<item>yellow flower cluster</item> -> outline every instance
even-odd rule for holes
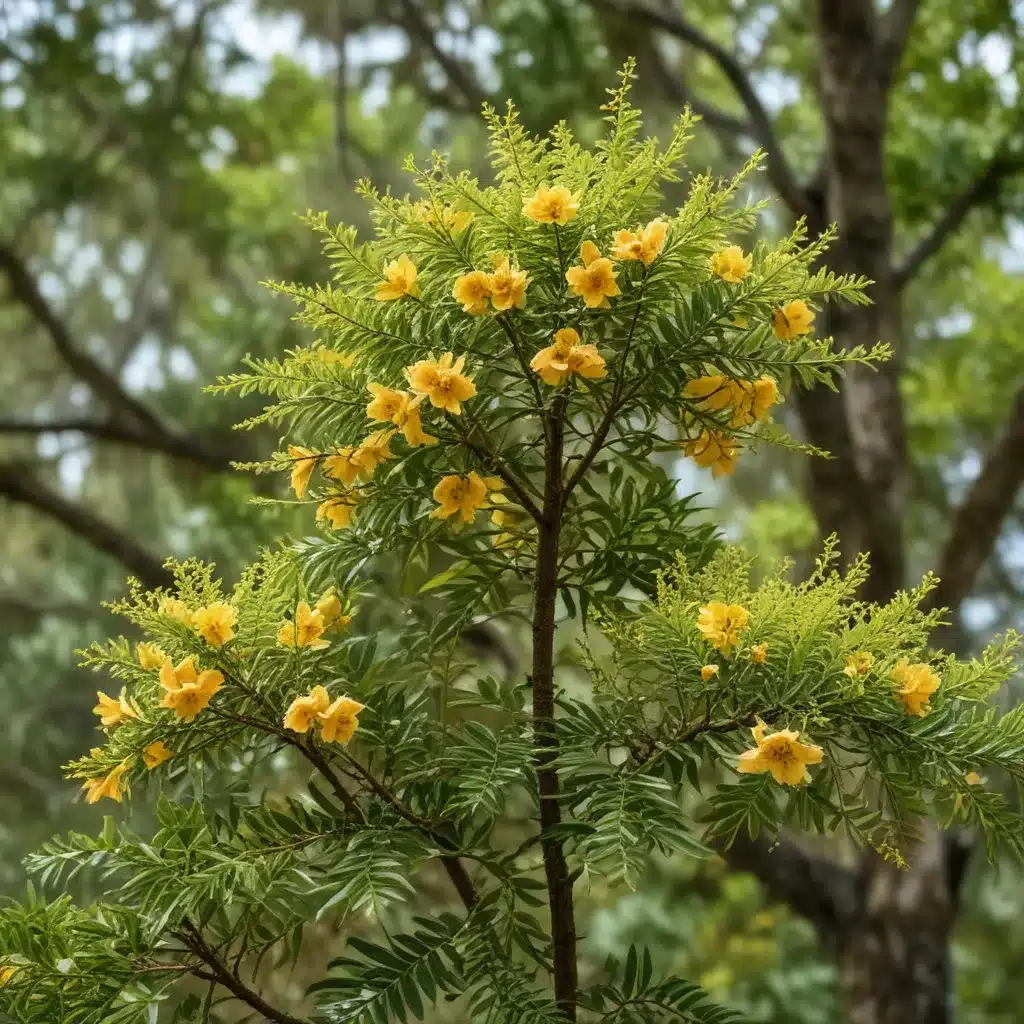
[[[420,404],[425,396],[401,392],[371,381],[366,387],[372,397],[366,409],[367,416],[375,422],[392,423],[400,430],[408,444],[413,447],[436,444],[437,438],[426,433],[422,426]]]
[[[224,680],[222,673],[216,669],[196,670],[193,657],[188,657],[174,667],[170,658],[166,659],[160,670],[159,681],[165,692],[161,707],[172,709],[181,722],[189,724],[207,707],[211,699],[222,687]]]
[[[329,590],[311,607],[307,601],[300,601],[297,605],[293,619],[282,621],[278,634],[278,644],[293,649],[307,647],[314,650],[325,649],[331,642],[322,638],[331,629],[343,627],[349,623],[351,617],[343,613],[341,602],[333,590]]]
[[[772,311],[772,325],[775,336],[781,341],[790,341],[798,336],[810,333],[814,319],[814,314],[803,300],[797,298]]]
[[[527,272],[512,266],[507,255],[496,253],[492,255],[492,272],[488,273],[476,269],[458,277],[453,284],[452,294],[456,301],[462,304],[463,311],[472,315],[483,315],[491,308],[500,313],[513,308],[524,308],[526,301],[526,291],[530,280]]]
[[[719,430],[705,427],[697,438],[682,443],[684,454],[694,460],[700,467],[713,469],[713,476],[730,475],[734,472],[740,449],[734,440]]]
[[[698,402],[700,408],[709,411],[733,410],[728,426],[735,428],[747,426],[766,417],[778,398],[778,384],[772,376],[765,376],[753,381],[732,379],[722,374],[713,374],[689,381],[684,389],[684,397]]]
[[[891,678],[898,688],[895,695],[896,699],[903,701],[906,713],[923,717],[930,711],[930,696],[939,688],[940,678],[927,663],[917,663],[911,664],[907,658],[901,658],[891,671]]]
[[[211,647],[220,648],[234,637],[238,614],[237,607],[227,602],[219,601],[196,610],[192,617],[192,623],[195,630]]]
[[[847,655],[844,659],[844,664],[843,673],[852,679],[868,673],[873,665],[875,660],[873,654],[867,651],[858,651],[851,655]]]
[[[639,261],[646,265],[651,264],[661,252],[667,236],[669,225],[663,220],[657,219],[648,223],[645,227],[634,232],[627,230],[616,231],[613,241],[612,255],[614,259],[621,261]]]
[[[600,379],[607,375],[606,362],[594,345],[582,343],[579,333],[573,328],[563,328],[554,333],[554,344],[539,351],[532,359],[530,367],[547,384],[559,387],[575,375],[588,379]]]
[[[697,623],[698,629],[714,648],[727,656],[740,644],[740,633],[747,628],[749,620],[749,611],[740,604],[728,604],[718,601],[713,601],[700,608]]]
[[[332,702],[326,687],[317,684],[306,696],[296,697],[289,706],[283,720],[284,728],[300,734],[307,734],[315,725],[319,727],[321,740],[327,743],[338,742],[347,745],[358,727],[358,714],[364,709],[364,705],[345,696],[340,697]]]
[[[458,513],[463,523],[472,523],[478,510],[487,502],[489,495],[504,488],[504,482],[498,477],[482,477],[474,471],[465,476],[455,474],[443,477],[434,488],[433,496],[438,505],[430,514],[430,518],[439,518],[446,519]]]
[[[735,245],[722,248],[712,255],[710,263],[712,272],[727,283],[734,284],[742,280],[750,270],[751,262],[751,257],[744,254],[740,247]]]

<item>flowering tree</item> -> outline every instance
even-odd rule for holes
[[[437,159],[425,170],[409,165],[422,197],[414,202],[360,187],[376,221],[372,244],[317,217],[336,282],[320,288],[285,286],[317,340],[280,360],[255,360],[215,390],[261,391],[274,401],[249,422],[285,425],[286,448],[252,469],[283,472],[321,530],[318,538],[265,554],[230,591],[200,562],[174,565],[174,589],[134,589],[116,608],[145,638],[134,647],[124,638],[90,648],[85,662],[117,679],[121,693],[98,696],[104,742],[70,767],[90,802],[154,793],[159,830],[147,838],[110,820],[100,836],[55,839],[29,861],[44,886],[87,870],[109,895],[89,907],[32,899],[0,916],[0,1007],[22,1021],[151,1021],[165,1001],[179,1020],[206,1020],[222,996],[273,1022],[419,1020],[438,999],[459,1000],[463,1020],[727,1021],[736,1018],[683,978],[656,978],[649,953],[633,949],[604,971],[580,961],[578,912],[591,875],[635,888],[652,853],[712,857],[740,835],[790,826],[843,834],[898,863],[922,813],[973,822],[989,842],[1024,851],[1022,821],[986,783],[985,772],[1005,771],[1024,782],[1024,712],[995,716],[984,700],[1012,671],[1013,636],[966,664],[926,647],[941,614],[920,608],[934,579],[879,606],[858,600],[869,570],[862,556],[841,574],[830,546],[809,581],[793,584],[787,566],[757,581],[741,551],[719,544],[651,454],[676,451],[720,476],[755,442],[802,448],[769,420],[773,406],[794,388],[830,383],[846,364],[881,360],[885,349],[835,351],[812,335],[816,303],[863,300],[864,282],[817,268],[828,241],[795,235],[747,254],[734,241],[751,228],[757,211],[735,201],[756,160],[728,184],[697,176],[678,211],[658,216],[661,184],[676,181],[692,118],[683,116],[665,147],[641,138],[627,73],[607,105],[607,134],[588,152],[560,125],[544,141],[527,136],[514,115],[489,114],[496,183],[486,188]],[[359,935],[311,988],[312,1018],[270,1005],[257,970],[266,953],[296,956],[311,920],[347,921],[364,910],[380,925],[372,940]],[[474,622],[530,620],[531,667],[521,678],[487,676],[465,659],[458,640]],[[360,588],[379,566],[399,567],[411,593],[394,621],[375,621]],[[588,627],[580,658],[590,685],[571,690],[559,684],[558,623],[571,617]],[[400,909],[437,864],[448,878],[457,910],[411,920]],[[308,791],[253,802],[250,793],[279,754],[311,773]],[[205,997],[170,998],[190,978],[207,986]]]

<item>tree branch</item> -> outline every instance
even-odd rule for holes
[[[66,433],[81,433],[97,440],[117,443],[155,453],[162,454],[190,462],[215,472],[231,472],[231,459],[226,453],[222,454],[199,447],[191,439],[175,436],[165,432],[158,435],[141,433],[132,427],[108,420],[100,421],[88,418],[43,422],[15,419],[0,419],[0,435],[7,434],[31,436]]]
[[[922,0],[892,0],[891,6],[879,23],[878,42],[880,73],[888,88],[896,77]]]
[[[12,297],[24,307],[47,333],[64,362],[99,398],[110,406],[113,413],[129,413],[144,429],[157,434],[164,433],[166,428],[151,410],[125,391],[117,380],[88,355],[77,348],[66,324],[57,315],[39,289],[37,282],[16,252],[6,244],[0,244],[0,268],[6,275]]]
[[[464,65],[442,49],[438,42],[435,34],[417,0],[401,0],[401,6],[406,16],[402,26],[410,36],[416,38],[424,45],[441,68],[450,82],[463,96],[470,110],[475,114],[479,114],[481,108],[488,98],[480,88],[471,72]]]
[[[230,992],[236,998],[254,1010],[266,1020],[279,1024],[309,1024],[305,1020],[281,1011],[265,1001],[260,994],[243,982],[236,972],[230,969],[227,964],[206,941],[198,928],[187,918],[182,925],[182,930],[175,934],[197,958],[207,966],[208,970],[192,969],[192,973],[204,980],[219,984]]]
[[[644,21],[702,52],[716,64],[732,86],[749,117],[751,134],[766,153],[768,175],[779,196],[795,216],[811,215],[806,196],[783,152],[766,109],[760,99],[746,70],[734,55],[697,27],[673,11],[652,8],[643,0],[587,0],[591,5]]]
[[[939,251],[950,237],[958,231],[969,213],[997,198],[1003,181],[1024,170],[1024,154],[1008,152],[1004,143],[972,184],[952,200],[947,208],[928,231],[910,251],[894,272],[894,286],[899,289],[906,285],[920,270],[925,262]]]
[[[970,593],[979,571],[993,550],[1007,515],[1012,508],[1017,494],[1024,480],[1024,386],[1015,396],[1004,431],[990,451],[982,470],[954,515],[950,533],[939,557],[936,571],[940,578],[939,586],[929,595],[929,606],[934,607],[955,607]]]
[[[66,498],[40,482],[25,464],[7,463],[0,465],[0,496],[13,502],[29,505],[59,522],[72,533],[119,561],[146,586],[152,588],[171,585],[173,576],[164,566],[161,560],[140,545],[128,534],[96,516],[83,506]]]

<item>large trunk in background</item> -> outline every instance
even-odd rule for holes
[[[827,258],[835,270],[870,278],[870,307],[833,306],[828,312],[827,325],[838,345],[847,348],[884,341],[894,345],[896,357],[878,371],[854,370],[838,396],[819,390],[802,397],[799,410],[810,439],[833,452],[834,460],[815,460],[811,472],[811,498],[822,530],[837,533],[846,558],[869,551],[873,570],[864,597],[884,601],[906,583],[902,534],[907,470],[903,406],[899,391],[899,298],[893,272],[893,227],[885,172],[884,147],[889,76],[873,0],[818,0],[820,94],[826,129],[826,175],[820,210],[821,224],[837,223],[841,237]],[[838,956],[842,991],[850,1024],[949,1024],[951,980],[949,949],[954,899],[946,841],[929,825],[920,844],[905,852],[911,866],[900,869],[872,852],[863,856],[855,873],[855,900],[839,921],[832,939]]]

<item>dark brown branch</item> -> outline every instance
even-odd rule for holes
[[[591,5],[644,21],[702,52],[716,64],[733,87],[749,118],[752,135],[766,153],[768,175],[779,196],[796,217],[810,214],[806,196],[800,186],[775,134],[773,125],[766,109],[758,96],[750,77],[736,56],[697,27],[672,10],[654,8],[642,0],[589,0]]]
[[[936,254],[951,236],[957,232],[966,218],[973,210],[997,199],[1004,180],[1024,170],[1024,154],[1007,152],[1006,147],[1001,147],[971,185],[952,200],[947,208],[928,231],[909,252],[903,261],[894,271],[894,285],[898,289],[906,285],[920,270],[926,261]]]
[[[936,570],[940,578],[939,585],[928,598],[932,607],[955,607],[970,593],[979,572],[991,553],[1024,479],[1024,387],[1015,396],[1003,433],[990,451],[980,474],[971,487],[965,499],[954,514],[951,530],[939,558]]]
[[[25,464],[0,464],[0,496],[13,502],[29,505],[60,523],[72,533],[119,561],[146,586],[152,588],[170,585],[173,581],[171,573],[166,569],[161,560],[144,548],[130,535],[95,515],[82,505],[72,501],[40,482]]]
[[[17,253],[6,244],[0,244],[0,269],[6,276],[11,296],[26,309],[50,337],[57,351],[65,363],[95,394],[102,401],[106,402],[114,413],[131,415],[145,430],[159,434],[165,431],[164,425],[150,409],[125,391],[117,380],[98,363],[77,347],[65,322],[57,315],[41,292],[35,279]]]
[[[546,413],[545,480],[544,506],[538,528],[532,635],[533,658],[532,662],[533,720],[540,807],[541,840],[550,911],[555,999],[561,1011],[571,1021],[576,1021],[577,963],[573,892],[573,879],[569,872],[562,842],[549,833],[561,823],[560,777],[552,762],[557,758],[558,748],[554,719],[555,703],[554,658],[560,529],[564,502],[563,485],[563,452],[567,396],[559,395]]]
[[[226,963],[206,941],[197,927],[186,919],[177,936],[194,955],[209,969],[207,970],[193,968],[191,972],[197,977],[220,985],[229,991],[237,999],[244,1003],[273,1024],[309,1024],[306,1020],[294,1016],[278,1009],[264,1000],[260,994],[244,983],[236,972],[230,969]]]
[[[425,46],[451,83],[464,98],[470,111],[478,113],[487,99],[486,94],[481,90],[469,68],[442,49],[437,40],[434,30],[429,24],[422,8],[416,0],[400,0],[405,17],[402,27],[415,39]]]
[[[880,74],[888,87],[896,77],[922,0],[892,0],[891,6],[879,22],[878,39]]]
[[[190,462],[215,472],[227,472],[232,470],[231,459],[226,452],[222,454],[199,446],[190,439],[166,433],[155,434],[143,433],[132,427],[113,421],[99,421],[89,418],[44,422],[15,419],[6,420],[0,419],[0,435],[9,434],[32,436],[55,433],[81,433],[97,440],[117,443]]]

